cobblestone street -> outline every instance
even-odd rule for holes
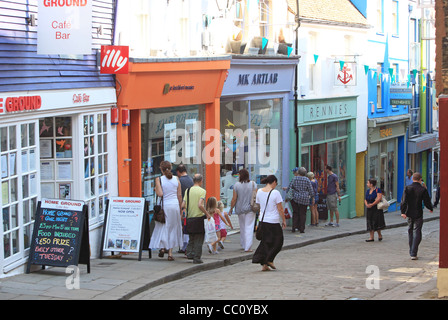
[[[134,299],[185,299],[187,294],[188,299],[263,299],[336,300],[355,299],[387,299],[396,300],[419,299],[433,299],[437,297],[435,290],[438,262],[439,221],[431,221],[423,225],[423,238],[419,251],[419,260],[412,261],[408,255],[407,226],[383,231],[384,241],[364,242],[368,235],[358,235],[319,243],[296,249],[281,251],[275,261],[277,271],[261,272],[260,266],[247,261],[215,270],[205,271],[180,280],[161,285],[137,295]],[[379,283],[372,278],[379,273]]]

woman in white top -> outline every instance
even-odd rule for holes
[[[165,213],[165,218],[166,222],[162,223],[155,221],[155,225],[149,246],[150,249],[159,249],[159,257],[163,257],[168,248],[168,261],[173,261],[172,250],[175,247],[181,247],[183,244],[182,235],[181,212],[182,197],[181,194],[181,185],[177,176],[173,177],[171,170],[172,167],[170,162],[166,161],[162,161],[160,167],[162,175],[159,179],[156,179],[156,185],[155,189],[156,193],[159,197],[163,197],[163,209]]]
[[[273,263],[276,256],[280,251],[282,247],[284,238],[283,237],[283,229],[287,227],[282,204],[283,200],[279,191],[274,189],[277,187],[277,179],[274,175],[270,175],[261,182],[267,186],[257,191],[256,202],[260,204],[260,223],[259,228],[262,223],[263,232],[262,239],[253,256],[252,263],[260,263],[262,266],[262,271],[267,271],[271,269],[276,269]]]

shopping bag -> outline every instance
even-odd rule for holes
[[[212,243],[217,241],[218,240],[216,232],[214,219],[205,219],[204,222],[205,235],[204,242],[207,243]]]

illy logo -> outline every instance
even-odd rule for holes
[[[129,71],[129,46],[101,46],[101,68],[100,72],[104,74],[127,74]]]

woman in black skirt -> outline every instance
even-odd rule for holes
[[[262,227],[263,233],[261,241],[253,256],[252,263],[258,263],[262,265],[262,271],[267,271],[271,269],[276,269],[273,263],[276,256],[280,251],[282,247],[284,238],[283,237],[283,229],[287,227],[282,204],[283,200],[279,191],[275,189],[277,185],[277,179],[274,175],[270,175],[266,179],[262,180],[262,183],[267,185],[263,188],[258,190],[255,202],[260,204],[260,223],[258,227]]]
[[[369,179],[367,183],[368,190],[367,190],[365,198],[365,204],[367,208],[366,220],[367,224],[367,230],[370,234],[370,238],[366,242],[374,242],[374,236],[375,230],[378,234],[378,240],[382,241],[382,237],[381,230],[385,228],[385,222],[383,210],[377,209],[377,204],[381,201],[382,197],[382,193],[380,189],[376,187],[377,180],[373,179]]]

